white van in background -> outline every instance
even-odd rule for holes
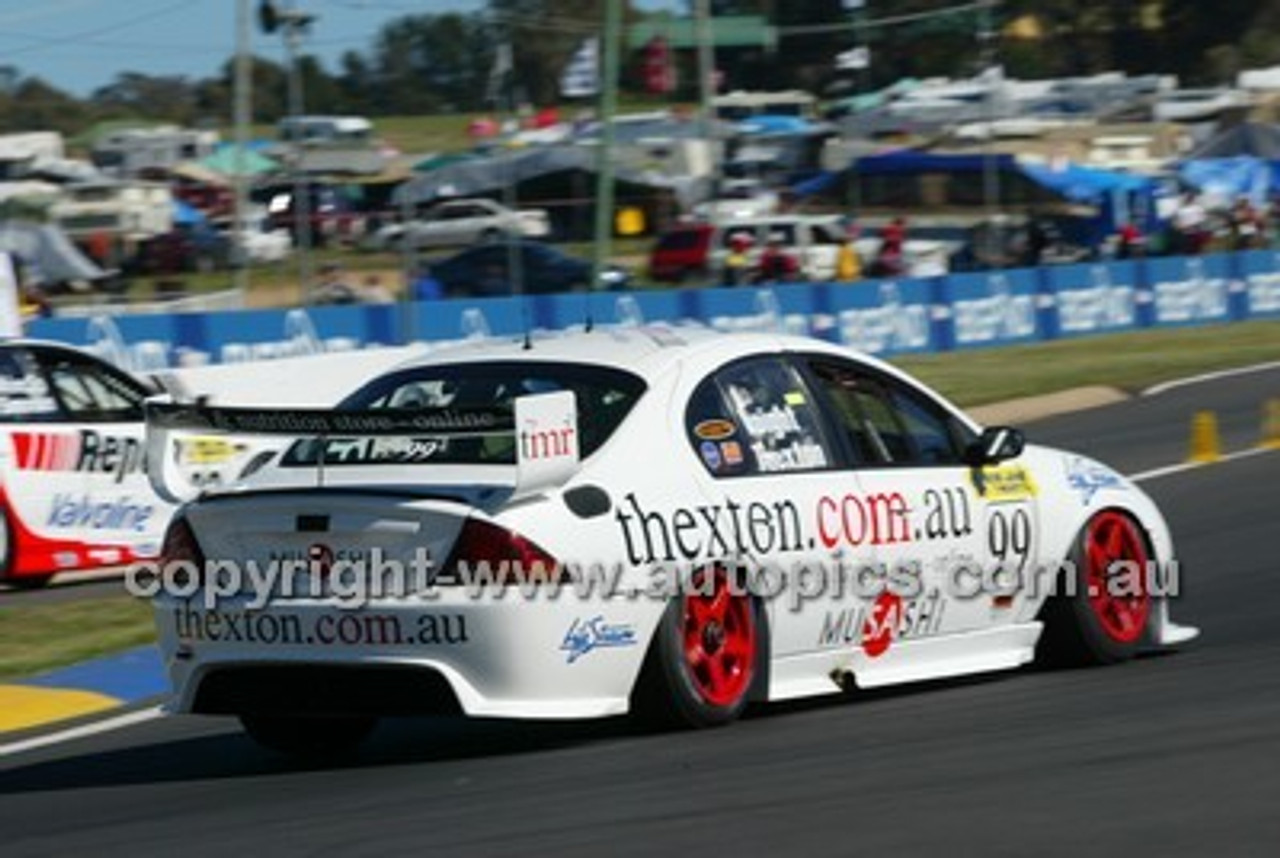
[[[352,148],[362,148],[372,145],[373,125],[367,118],[356,116],[331,116],[309,115],[281,119],[278,125],[279,137],[286,142],[298,141],[305,146],[330,146]]]

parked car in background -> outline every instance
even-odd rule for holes
[[[548,213],[543,209],[514,210],[488,199],[467,199],[442,202],[426,210],[420,217],[401,223],[388,224],[376,232],[371,243],[378,249],[399,250],[406,247],[419,248],[450,247],[497,241],[507,237],[544,238],[551,233]]]
[[[431,271],[449,297],[490,297],[514,294],[510,246],[506,243],[477,245],[444,260],[431,262]],[[523,287],[519,291],[525,294],[542,294],[586,290],[591,281],[592,267],[589,262],[563,253],[540,242],[524,240],[515,244]],[[596,288],[613,289],[626,287],[629,278],[624,270],[611,266],[602,276]]]
[[[311,229],[310,238],[314,245],[322,246],[330,241],[356,241],[363,235],[366,224],[365,216],[348,197],[332,186],[312,183],[309,187],[308,212]],[[291,237],[296,232],[294,190],[293,185],[275,185],[254,192],[253,200],[266,205],[269,228],[285,230]]]
[[[717,276],[736,236],[744,235],[750,238],[749,256],[753,265],[771,239],[779,239],[784,249],[795,256],[805,279],[824,280],[834,277],[838,249],[847,231],[840,216],[776,215],[777,216],[741,218],[721,223],[697,223],[680,225],[660,238],[651,255],[650,274],[654,280],[679,283],[688,280]]]

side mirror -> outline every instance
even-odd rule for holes
[[[979,467],[1017,458],[1022,454],[1025,446],[1025,437],[1020,430],[1006,426],[997,426],[984,429],[979,438],[969,445],[965,452],[966,463]]]

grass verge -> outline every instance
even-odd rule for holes
[[[1254,321],[1224,325],[1126,333],[1019,346],[897,358],[892,362],[965,407],[1048,393],[1081,386],[1105,385],[1133,392],[1158,383],[1210,371],[1243,366],[1280,359],[1280,321]]]
[[[0,681],[34,674],[152,642],[156,637],[149,603],[130,596],[122,595],[55,603],[24,604],[16,597],[0,607]]]

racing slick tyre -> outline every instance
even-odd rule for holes
[[[686,593],[671,602],[660,621],[633,695],[632,710],[645,724],[658,727],[710,727],[728,723],[740,716],[763,679],[767,641],[764,619],[757,599],[732,586],[727,571],[716,567],[701,574]]]
[[[1038,657],[1050,665],[1069,666],[1116,663],[1132,658],[1142,644],[1151,610],[1151,598],[1146,584],[1150,553],[1145,535],[1133,518],[1118,510],[1103,510],[1088,521],[1073,546],[1060,591],[1051,596],[1042,612],[1045,629],[1038,647]]]
[[[264,747],[294,757],[314,759],[338,757],[353,750],[372,732],[378,721],[372,717],[317,717],[244,714],[240,716],[241,723],[251,738]]]

